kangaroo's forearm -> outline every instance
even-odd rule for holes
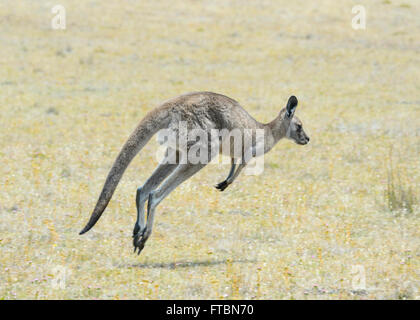
[[[227,187],[229,185],[228,181],[232,179],[233,176],[235,171],[236,165],[234,158],[232,158],[231,161],[231,168],[227,178],[223,181],[217,184],[216,187],[218,189],[221,191],[224,191]]]

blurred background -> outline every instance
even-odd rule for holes
[[[419,157],[420,145],[420,1],[409,0],[333,1],[169,1],[0,1],[0,299],[392,299],[420,299]],[[256,119],[265,123],[275,118],[292,93],[300,102],[296,112],[312,141],[304,147],[282,140],[265,158],[265,171],[259,176],[242,176],[222,194],[212,187],[226,177],[230,166],[209,166],[174,191],[157,209],[154,231],[141,255],[133,255],[131,232],[135,221],[135,192],[155,168],[157,143],[153,138],[127,170],[100,222],[86,236],[77,235],[90,215],[109,170],[123,143],[145,114],[165,100],[186,92],[203,90],[222,93],[238,101]],[[365,28],[354,27],[356,5],[362,5],[366,13]]]

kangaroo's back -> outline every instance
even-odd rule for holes
[[[191,92],[167,101],[162,104],[160,108],[164,108],[169,111],[173,124],[183,120],[190,126],[199,127],[202,129],[225,129],[232,130],[236,128],[254,128],[259,127],[259,123],[235,100],[224,95],[211,92]]]

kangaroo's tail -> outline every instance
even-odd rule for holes
[[[84,234],[92,228],[99,219],[107,206],[124,172],[132,160],[136,155],[147,143],[158,130],[167,127],[169,118],[167,112],[155,112],[158,110],[155,110],[146,115],[125,143],[114,163],[108,175],[101,193],[95,207],[87,224],[79,234]]]

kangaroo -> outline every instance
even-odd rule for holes
[[[107,206],[126,168],[139,151],[146,145],[153,135],[162,129],[175,128],[182,121],[186,123],[189,129],[198,127],[207,132],[214,129],[231,131],[235,129],[261,129],[265,139],[252,142],[247,148],[254,152],[258,149],[264,154],[271,150],[278,141],[283,138],[289,139],[300,145],[306,145],[310,139],[303,130],[301,121],[294,115],[298,102],[294,95],[289,98],[287,104],[273,121],[264,124],[257,121],[236,101],[224,95],[211,92],[192,92],[170,99],[148,113],[141,121],[124,145],[116,159],[107,177],[101,193],[89,221],[80,234],[84,234],[92,228],[99,219]],[[151,236],[156,206],[178,186],[202,169],[207,163],[195,163],[178,161],[188,152],[191,145],[187,143],[182,147],[178,145],[168,147],[165,154],[176,158],[175,163],[160,163],[144,184],[137,189],[136,197],[137,217],[133,232],[134,254],[138,249],[138,255],[142,251],[147,240]],[[222,192],[237,179],[242,170],[249,162],[242,152],[239,158],[228,151],[231,158],[231,169],[226,179],[214,186]],[[145,219],[145,204],[147,200],[147,219]],[[229,138],[225,136],[220,138],[222,142]]]

